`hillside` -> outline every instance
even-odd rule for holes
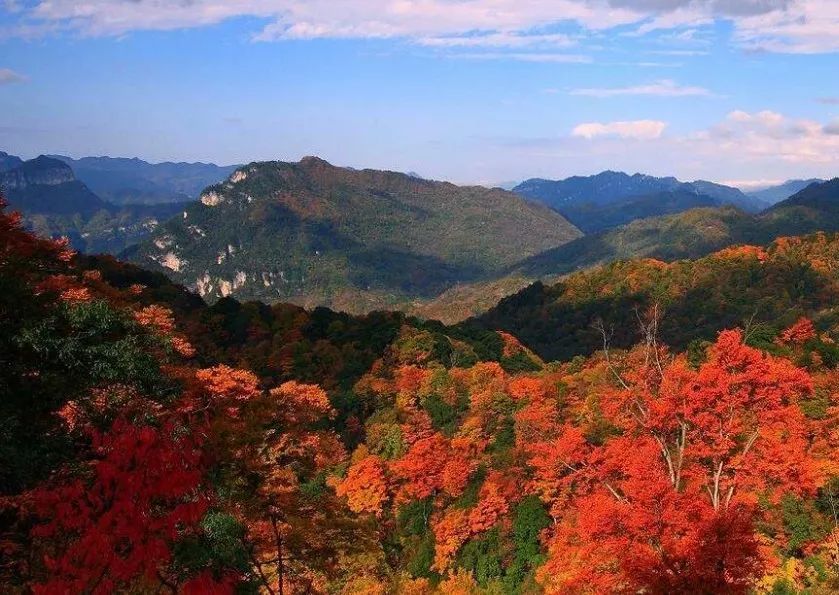
[[[530,179],[516,186],[513,191],[532,200],[538,201],[555,209],[586,233],[594,233],[619,226],[640,218],[659,216],[683,211],[700,206],[734,206],[751,213],[760,211],[769,206],[756,198],[745,195],[739,189],[701,180],[690,183],[683,183],[673,177],[660,178],[641,174],[628,175],[622,172],[607,171],[593,176],[577,176],[561,180]]]
[[[637,317],[657,303],[664,314],[659,327],[662,339],[669,345],[684,350],[692,340],[711,340],[721,328],[750,324],[768,325],[775,331],[805,314],[835,325],[834,305],[839,299],[839,287],[834,272],[839,252],[839,235],[821,233],[801,238],[779,238],[765,249],[756,247],[731,247],[696,260],[679,260],[670,264],[654,259],[623,260],[577,273],[549,286],[538,282],[503,300],[494,308],[464,325],[512,333],[543,358],[564,360],[579,354],[588,354],[602,348],[602,337],[594,323],[602,319],[607,329],[612,329],[611,341],[615,347],[628,347],[637,340]]]
[[[836,548],[837,373],[839,236],[780,239],[766,250],[745,246],[677,264],[638,259],[576,274],[554,288],[536,285],[502,304],[543,351],[562,351],[564,361],[547,363],[512,335],[471,324],[448,328],[390,312],[359,316],[223,298],[211,306],[159,274],[106,257],[73,256],[59,243],[35,238],[0,210],[0,420],[0,533],[3,545],[0,582],[12,592],[59,593],[400,593],[422,595],[646,593],[826,594],[839,590]],[[603,318],[608,350],[590,322]]]
[[[116,205],[133,204],[148,204],[184,202],[196,199],[203,189],[228,177],[238,166],[220,166],[210,163],[151,163],[135,158],[85,157],[78,159],[57,155],[52,157],[65,162],[72,167],[77,177],[99,196],[105,200]]]
[[[0,187],[5,193],[11,206],[23,214],[26,225],[43,237],[67,236],[74,248],[90,252],[119,252],[148,234],[162,221],[169,218],[181,209],[182,205],[174,204],[152,205],[115,205],[103,200],[76,178],[72,168],[60,160],[44,156],[25,161],[6,155],[8,168],[0,173]]]
[[[245,299],[292,302],[307,306],[330,305],[352,311],[367,311],[412,299],[432,297],[459,283],[492,278],[521,259],[560,245],[582,234],[552,209],[528,203],[510,192],[424,180],[393,172],[339,168],[312,156],[297,163],[269,162],[251,164],[236,171],[227,182],[207,188],[198,202],[162,227],[156,235],[126,255],[134,262],[159,269],[211,300],[230,295]]]
[[[513,268],[514,272],[534,278],[568,273],[598,264],[622,259],[651,257],[663,260],[698,257],[732,244],[742,242],[762,242],[764,234],[755,228],[755,218],[733,207],[717,208],[699,208],[676,214],[638,220],[604,232],[592,234],[525,260]]]
[[[811,184],[789,198],[775,205],[766,211],[761,217],[765,222],[788,228],[792,236],[812,226],[817,225],[834,226],[839,215],[839,177],[825,182]]]
[[[680,187],[674,190],[664,191],[644,195],[628,197],[618,202],[601,205],[592,203],[570,204],[559,209],[562,214],[588,234],[615,228],[635,220],[683,212],[694,208],[719,206],[718,201],[710,196],[696,192],[691,188]]]

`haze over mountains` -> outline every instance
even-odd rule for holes
[[[47,237],[67,236],[75,248],[89,252],[118,252],[148,234],[162,221],[170,217],[182,207],[176,203],[152,205],[110,203],[91,191],[87,185],[76,177],[72,168],[64,161],[43,155],[28,161],[4,153],[0,155],[0,186],[12,207],[21,211],[28,227]]]
[[[178,163],[168,162],[152,164],[136,158],[88,157],[77,159],[59,155],[51,156],[68,164],[79,178],[95,193],[106,201],[119,205],[128,204],[147,204],[181,202],[195,200],[204,188],[227,178],[238,166],[236,165],[220,166],[210,163]]]
[[[825,180],[817,178],[802,180],[789,180],[779,185],[770,186],[765,188],[748,192],[748,195],[773,205],[774,204],[790,197],[800,191],[811,185],[824,182]]]

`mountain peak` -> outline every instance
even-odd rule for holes
[[[75,181],[76,179],[72,169],[65,162],[42,155],[31,160],[23,162],[11,169],[0,174],[0,185],[9,191],[23,189],[33,186],[54,186]]]
[[[24,162],[19,157],[0,151],[0,173],[13,169],[21,165]]]
[[[334,167],[330,163],[318,156],[311,155],[309,156],[305,156],[299,161],[299,165],[306,167]]]

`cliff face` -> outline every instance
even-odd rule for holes
[[[13,169],[23,164],[23,161],[19,157],[0,151],[0,173]]]
[[[10,170],[0,173],[0,187],[9,192],[25,190],[33,186],[55,186],[76,181],[73,171],[68,165],[56,159],[41,156],[29,161],[23,162]]]
[[[31,160],[22,162],[16,167],[0,173],[0,188],[12,206],[27,215],[59,215],[64,216],[79,214],[86,218],[92,216],[100,210],[107,210],[110,206],[94,194],[81,182],[77,180],[71,167],[57,159],[41,156]]]

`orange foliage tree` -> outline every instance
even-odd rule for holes
[[[776,503],[784,493],[812,495],[822,480],[809,449],[807,422],[797,404],[813,390],[810,376],[784,359],[772,357],[744,345],[740,331],[723,331],[708,352],[708,360],[694,371],[683,356],[669,362],[638,349],[635,368],[618,379],[620,387],[603,396],[601,407],[615,435],[600,446],[589,443],[578,428],[566,425],[557,437],[529,447],[536,491],[562,518],[549,545],[549,559],[538,575],[544,586],[551,592],[745,592],[762,569],[762,561],[753,526],[760,496]]]

